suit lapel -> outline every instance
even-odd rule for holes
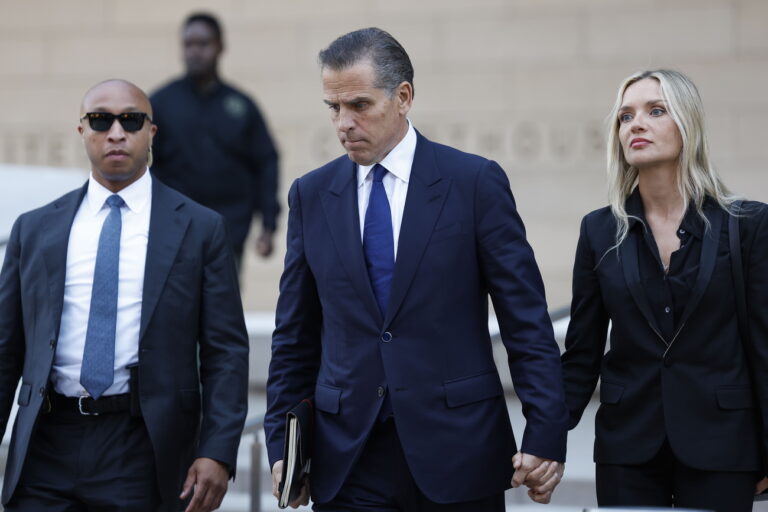
[[[713,207],[707,204],[704,210],[710,224],[710,229],[705,229],[703,235],[700,259],[699,270],[695,284],[679,322],[675,337],[684,326],[690,316],[697,306],[701,299],[711,278],[716,262],[723,216],[721,209]]]
[[[185,202],[183,197],[170,193],[166,186],[153,178],[150,222],[146,258],[141,314],[140,341],[142,340],[163,289],[169,272],[174,262],[190,220],[183,207]]]
[[[381,325],[382,317],[371,286],[363,253],[359,220],[358,204],[356,180],[356,165],[350,160],[342,160],[338,170],[328,190],[321,191],[321,201],[330,233],[337,250],[342,265],[349,276],[353,286],[365,307],[376,321],[377,325]]]
[[[637,306],[653,330],[666,345],[668,343],[661,334],[661,331],[652,312],[647,296],[640,281],[638,256],[637,237],[630,233],[624,240],[619,247],[620,255],[620,259],[626,284]]]
[[[389,325],[400,307],[412,282],[446,198],[450,180],[442,177],[436,165],[432,144],[419,134],[411,172],[398,242],[398,249],[392,285],[384,326]]]
[[[88,189],[88,182],[81,189],[66,195],[55,201],[47,213],[44,222],[47,236],[42,248],[42,252],[49,288],[51,323],[54,328],[52,335],[54,339],[58,338],[63,306],[69,236],[75,215]]]

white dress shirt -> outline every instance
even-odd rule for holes
[[[51,374],[51,381],[56,392],[69,396],[88,395],[79,381],[89,314],[95,263],[100,233],[109,211],[105,201],[113,193],[95,181],[91,174],[86,194],[76,214],[71,228],[67,251],[64,299],[59,337]],[[138,347],[146,255],[151,209],[152,179],[148,170],[142,177],[117,194],[126,202],[121,209],[122,221],[120,245],[118,295],[113,384],[105,391],[104,396],[129,392],[129,372],[125,367],[138,361]]]
[[[389,171],[382,180],[389,204],[391,213],[394,242],[395,259],[397,254],[399,236],[408,187],[417,141],[416,131],[408,119],[408,130],[403,139],[378,163]],[[368,166],[358,165],[358,205],[360,224],[361,240],[363,236],[366,213],[373,181],[372,167],[376,164]]]

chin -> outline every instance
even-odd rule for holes
[[[114,183],[121,183],[134,181],[142,175],[145,167],[141,167],[137,169],[102,169],[99,173],[106,181]]]
[[[369,156],[351,152],[346,153],[350,159],[355,163],[359,165],[366,166],[371,165],[376,162],[369,157]]]

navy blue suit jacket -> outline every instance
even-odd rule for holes
[[[265,423],[270,464],[282,458],[285,412],[306,396],[314,396],[316,415],[311,484],[314,501],[328,502],[339,490],[365,442],[382,404],[379,387],[387,387],[407,462],[421,491],[434,502],[455,502],[475,499],[508,489],[513,471],[511,459],[517,448],[508,417],[502,386],[494,363],[488,327],[488,294],[493,300],[515,387],[528,421],[521,448],[524,452],[564,461],[567,422],[558,352],[547,311],[543,284],[503,170],[494,162],[428,141],[419,134],[407,195],[391,292],[385,318],[380,313],[369,281],[362,249],[358,211],[356,165],[345,155],[295,181],[290,191],[287,253],[280,288],[268,383],[268,410]]]
[[[152,202],[144,281],[139,348],[140,406],[154,450],[159,487],[165,510],[176,512],[181,506],[178,498],[187,469],[195,457],[209,457],[235,468],[237,449],[247,410],[248,343],[237,281],[237,275],[221,217],[153,179]],[[18,415],[14,426],[3,485],[2,502],[7,503],[16,487],[33,429],[45,395],[59,331],[63,303],[68,240],[72,222],[87,189],[87,185],[43,207],[20,216],[12,230],[0,279],[0,434],[5,432],[17,383],[21,377]]]

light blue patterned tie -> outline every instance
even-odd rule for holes
[[[80,377],[80,382],[92,397],[97,399],[110,387],[114,379],[114,363],[119,271],[119,260],[121,229],[121,208],[125,203],[120,196],[113,194],[107,198],[106,204],[110,207],[110,211],[102,227],[98,243],[85,345]]]

